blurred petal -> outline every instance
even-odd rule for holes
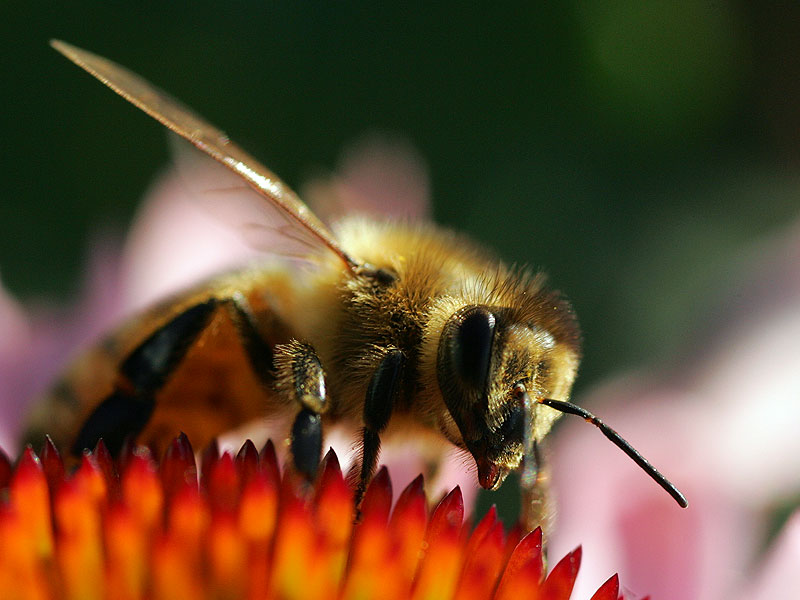
[[[31,342],[30,324],[23,308],[5,291],[0,281],[0,379],[3,383],[0,388],[0,447],[14,448],[20,415],[24,409],[27,399],[27,392],[24,379],[19,377],[21,358],[27,359]]]
[[[330,177],[313,179],[302,188],[303,196],[317,215],[330,224],[342,216],[355,213],[368,215],[379,218],[421,220],[430,217],[430,191],[427,171],[425,163],[410,143],[400,139],[375,135],[366,138],[350,147],[343,155],[336,173]]]
[[[2,345],[0,345],[0,360],[5,359],[9,355],[13,353],[13,349],[27,344],[30,333],[26,315],[21,305],[10,296],[2,285],[2,281],[0,278],[0,340],[2,340]]]
[[[0,447],[13,448],[18,446],[17,438],[31,402],[48,387],[74,354],[94,340],[119,318],[119,254],[111,235],[97,235],[89,246],[89,261],[84,275],[79,298],[70,307],[57,309],[46,305],[35,305],[24,309],[10,297],[0,285],[0,380],[3,384],[0,388]]]
[[[748,587],[747,591],[739,596],[743,600],[771,600],[779,598],[800,598],[800,579],[797,575],[797,570],[800,563],[800,510],[790,519],[761,567],[761,571],[753,583]]]
[[[553,450],[554,478],[558,513],[552,547],[557,556],[579,543],[583,544],[586,560],[577,587],[578,596],[587,595],[601,584],[609,571],[617,570],[628,588],[662,597],[710,599],[721,597],[731,583],[720,575],[744,570],[753,553],[758,537],[757,521],[752,514],[724,492],[705,459],[704,443],[708,443],[708,431],[698,439],[686,423],[691,411],[679,406],[679,396],[650,391],[637,381],[600,389],[597,397],[614,398],[614,402],[605,402],[600,414],[676,484],[688,496],[690,507],[683,510],[632,462],[590,426],[578,420],[565,423]],[[599,403],[590,401],[589,408]]]
[[[677,363],[662,375],[625,376],[599,388],[584,402],[632,443],[686,494],[691,506],[684,513],[618,450],[579,422],[565,423],[554,449],[554,478],[560,511],[552,548],[559,554],[582,542],[587,560],[577,587],[579,594],[589,595],[613,565],[630,589],[650,592],[656,597],[711,600],[726,598],[740,585],[755,556],[765,527],[763,516],[771,501],[800,491],[800,438],[796,433],[800,415],[800,351],[796,340],[800,339],[800,227],[796,227],[750,252],[741,282],[721,298],[720,307],[709,314],[705,326]]]
[[[141,310],[166,297],[215,274],[244,264],[263,255],[243,242],[242,237],[199,207],[177,170],[170,170],[157,179],[137,215],[128,235],[123,257],[124,311],[128,314]]]

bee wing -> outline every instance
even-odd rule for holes
[[[270,202],[260,200],[262,217],[253,212],[254,229],[261,227],[275,230],[281,235],[306,248],[327,249],[340,258],[352,270],[357,264],[339,245],[333,235],[289,187],[268,169],[228,139],[225,133],[195,114],[167,94],[125,68],[109,60],[61,41],[52,39],[51,46],[114,91],[209,156],[235,176],[233,185],[213,183],[208,192],[226,190],[226,200],[242,194],[248,187]],[[257,203],[247,201],[252,207]],[[240,185],[243,179],[247,187]]]
[[[329,246],[321,243],[316,231],[298,226],[296,213],[284,211],[276,202],[265,202],[262,194],[258,193],[236,173],[217,161],[213,160],[179,137],[171,134],[170,143],[177,176],[191,201],[193,206],[200,207],[217,221],[226,225],[250,248],[284,258],[313,263],[321,252],[329,254]],[[306,208],[314,219],[318,218]]]

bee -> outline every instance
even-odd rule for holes
[[[561,413],[578,415],[596,426],[684,507],[688,504],[679,490],[602,420],[568,400],[580,359],[580,332],[574,312],[562,294],[547,287],[543,275],[508,267],[467,238],[432,225],[373,221],[357,217],[344,218],[333,234],[279,178],[229,140],[225,134],[140,77],[113,62],[58,40],[52,47],[215,161],[215,167],[233,179],[232,187],[256,200],[264,227],[272,229],[288,247],[279,249],[282,256],[299,254],[314,267],[303,271],[287,269],[285,260],[225,274],[166,301],[121,328],[83,357],[33,416],[27,439],[49,432],[58,445],[77,455],[103,440],[110,451],[118,454],[129,437],[160,450],[182,429],[196,444],[204,445],[222,433],[269,414],[290,414],[294,418],[288,440],[294,469],[311,480],[320,462],[324,428],[340,423],[359,429],[356,504],[377,468],[382,435],[398,430],[437,434],[472,455],[480,487],[496,490],[511,471],[520,470],[525,522],[532,527],[544,518],[547,479],[539,448]]]

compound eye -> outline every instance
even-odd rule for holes
[[[499,431],[505,441],[521,441],[523,437],[524,415],[524,410],[521,403],[517,403],[501,425]]]
[[[496,321],[495,316],[484,307],[475,307],[464,314],[459,325],[453,348],[454,365],[457,373],[463,384],[481,393],[485,392],[490,364]]]

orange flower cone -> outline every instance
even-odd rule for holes
[[[581,562],[580,547],[566,556],[544,577],[541,530],[537,529],[520,539],[518,527],[506,533],[493,508],[473,529],[464,519],[464,503],[457,487],[429,512],[421,475],[402,492],[393,508],[390,476],[385,467],[378,472],[365,494],[357,524],[353,522],[353,496],[332,450],[325,458],[316,485],[310,486],[288,469],[282,475],[271,441],[260,452],[248,441],[235,457],[212,446],[203,455],[199,470],[189,441],[183,435],[175,440],[159,463],[143,447],[128,448],[116,463],[101,442],[69,476],[56,450],[48,440],[40,457],[28,448],[13,469],[6,455],[0,455],[0,549],[0,598],[11,600],[223,600],[296,599],[311,600],[420,599],[568,600]],[[598,590],[592,600],[619,600],[619,584],[615,575]]]

